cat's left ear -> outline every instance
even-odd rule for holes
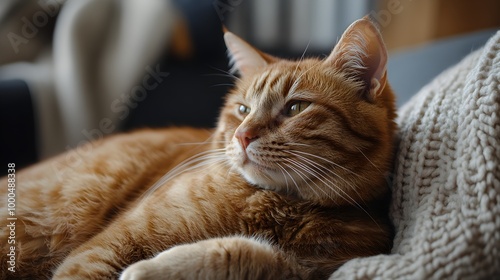
[[[350,25],[341,38],[325,62],[350,75],[356,79],[364,82],[367,88],[368,98],[372,100],[382,92],[386,83],[386,74],[387,52],[385,45],[378,29],[368,17],[364,17]]]
[[[229,54],[231,68],[230,73],[239,72],[243,76],[251,75],[257,72],[269,64],[274,62],[277,60],[275,58],[260,51],[229,31],[225,30],[224,38]]]

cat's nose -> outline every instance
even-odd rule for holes
[[[235,136],[245,152],[249,144],[258,138],[258,136],[256,132],[252,130],[248,129],[238,129],[235,134]]]

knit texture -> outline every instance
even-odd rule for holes
[[[500,32],[497,32],[482,49],[472,53],[457,65],[444,72],[418,93],[399,111],[400,138],[393,175],[392,187],[393,195],[390,215],[396,230],[392,254],[352,260],[344,265],[332,275],[332,279],[500,279]]]

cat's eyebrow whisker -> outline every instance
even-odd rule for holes
[[[241,79],[232,73],[228,71],[223,70],[212,66],[209,67],[211,68],[218,71],[219,71],[226,75],[225,76],[233,78],[237,80],[241,81]],[[221,74],[207,74],[210,75],[223,75]]]
[[[211,73],[209,74],[205,74],[202,76],[215,76],[224,77],[235,78],[236,76],[230,74],[220,73]]]
[[[290,88],[288,94],[289,95],[293,94],[296,90],[302,77],[303,76],[312,69],[322,62],[323,61],[319,61],[315,63],[309,68],[300,74],[299,76],[294,82]]]
[[[307,51],[309,47],[311,42],[311,38],[310,38],[300,58],[297,64],[292,76],[296,76],[295,75],[299,67],[301,62],[303,61],[305,54]]]

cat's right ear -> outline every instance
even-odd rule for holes
[[[228,53],[230,60],[230,65],[231,67],[230,72],[234,73],[239,72],[241,76],[246,76],[254,74],[264,67],[271,63],[276,59],[269,55],[263,53],[258,50],[237,36],[230,32],[224,29],[225,32],[224,37],[225,43],[228,49]]]
[[[378,29],[375,25],[368,17],[364,17],[349,26],[332,52],[325,62],[348,74],[355,79],[363,82],[366,86],[369,99],[374,99],[383,91],[386,81],[387,50]]]

